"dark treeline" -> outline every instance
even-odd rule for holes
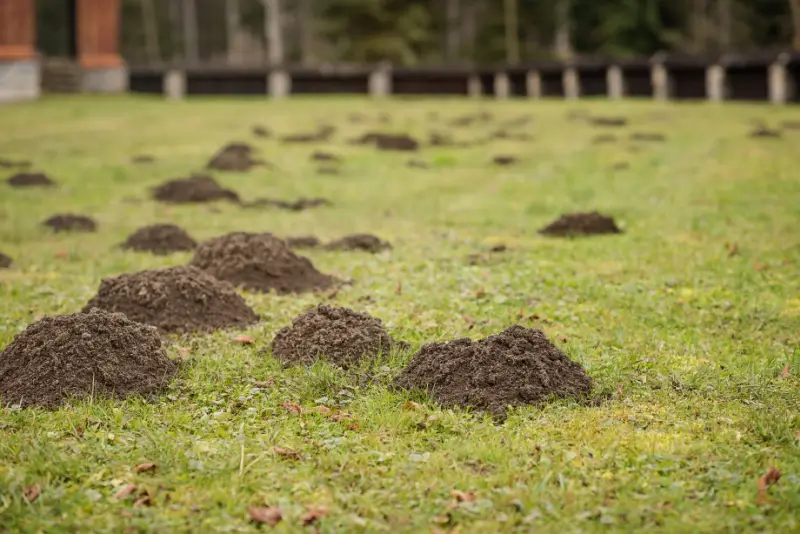
[[[800,0],[123,0],[123,54],[133,63],[168,61],[241,64],[280,63],[315,65],[327,63],[371,63],[384,60],[400,65],[480,64],[597,55],[618,57],[647,56],[659,51],[698,54],[800,48]],[[70,51],[64,0],[38,0],[40,48],[49,55],[65,55]]]

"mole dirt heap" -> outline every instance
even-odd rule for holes
[[[241,232],[236,232],[208,240],[200,244],[191,262],[192,265],[204,270],[213,276],[249,290],[266,292],[273,290],[279,293],[291,293],[325,289],[331,287],[337,281],[333,277],[320,273],[307,258],[294,254],[284,241],[269,233],[260,234]]]
[[[224,328],[243,327],[256,322],[258,317],[231,285],[216,279],[195,267],[187,266],[177,266],[162,269],[150,270],[103,279],[98,292],[84,307],[84,311],[94,308],[123,313],[130,319],[157,327],[160,331],[168,333],[206,332]]]
[[[408,366],[396,379],[396,385],[405,389],[424,389],[442,406],[470,407],[503,418],[507,406],[538,404],[554,397],[561,398],[567,397],[578,398],[586,397],[591,392],[592,382],[581,365],[574,361],[552,344],[541,330],[530,329],[515,325],[498,334],[476,341],[464,338],[445,343],[432,343],[424,345],[412,358]]]
[[[271,347],[273,354],[287,365],[301,364],[310,365],[319,358],[345,368],[356,366],[365,359],[369,360],[377,358],[381,354],[387,355],[394,347],[405,348],[406,344],[396,342],[388,335],[380,319],[347,308],[333,307],[322,304],[309,310],[293,319],[292,325],[279,330],[273,340]]]
[[[13,187],[55,187],[56,183],[43,173],[33,172],[23,172],[14,175],[7,179],[8,184]]]
[[[4,269],[9,268],[12,264],[13,263],[12,258],[0,252],[0,269]]]
[[[47,317],[27,326],[0,354],[0,394],[3,404],[36,405],[54,409],[70,397],[106,396],[123,397],[133,394],[147,395],[164,391],[179,366],[167,357],[156,329],[130,320],[123,315],[97,310],[88,312]]]
[[[187,178],[169,180],[152,189],[154,199],[164,202],[177,203],[193,203],[210,202],[218,200],[230,200],[238,203],[239,197],[235,192],[223,188],[211,177],[207,175],[193,175]]]
[[[225,171],[245,172],[256,165],[262,164],[262,161],[253,158],[253,147],[245,143],[230,143],[218,151],[209,162],[207,168]]]
[[[299,236],[290,236],[283,239],[290,248],[317,248],[320,244],[320,240],[316,236],[310,235],[303,235]]]
[[[554,236],[591,235],[606,234],[617,234],[622,232],[611,217],[605,216],[595,211],[596,212],[577,213],[562,215],[560,218],[539,230],[539,234]]]
[[[125,242],[121,244],[121,248],[142,252],[150,252],[157,255],[165,255],[175,252],[195,250],[197,244],[186,231],[176,225],[168,224],[156,224],[140,228],[130,235]]]
[[[340,250],[349,251],[356,250],[377,253],[392,248],[391,244],[371,234],[352,234],[331,242],[324,247],[328,250]]]
[[[91,218],[83,215],[65,214],[60,214],[50,217],[41,224],[50,228],[55,232],[69,232],[73,231],[86,232],[95,232],[97,227],[96,222]]]

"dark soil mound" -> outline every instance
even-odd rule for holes
[[[490,134],[487,141],[496,140],[526,141],[530,141],[534,138],[530,135],[522,132],[511,132],[504,130],[499,130]]]
[[[4,404],[36,405],[54,409],[70,397],[106,396],[111,397],[123,397],[134,394],[147,395],[165,390],[179,366],[167,357],[156,329],[130,320],[123,315],[96,310],[90,312],[47,317],[26,327],[0,354],[0,395]]]
[[[504,166],[508,166],[514,164],[518,162],[517,158],[513,156],[508,156],[501,155],[493,157],[493,163],[497,165]]]
[[[146,252],[150,252],[157,255],[165,255],[173,252],[188,251],[193,250],[197,244],[184,229],[172,224],[156,224],[139,228],[120,246],[125,249]]]
[[[193,175],[187,178],[176,179],[165,182],[153,189],[153,196],[156,200],[173,203],[193,203],[210,202],[220,200],[230,200],[238,202],[239,198],[235,192],[223,188],[211,177],[207,175]]]
[[[632,133],[630,137],[632,141],[657,142],[662,142],[666,141],[666,136],[660,133],[644,132],[636,132]]]
[[[311,235],[304,236],[298,236],[284,238],[286,243],[290,248],[314,248],[319,247],[321,243],[319,239],[315,236]]]
[[[207,168],[225,171],[244,172],[249,170],[254,166],[264,163],[262,161],[253,158],[253,147],[244,143],[231,143],[219,150],[208,163]]]
[[[800,120],[787,120],[789,121],[784,121],[780,123],[780,127],[783,129],[788,130],[800,130]]]
[[[601,214],[596,212],[576,213],[562,215],[560,218],[539,230],[539,233],[544,235],[561,236],[603,234],[616,234],[621,232],[612,218]]]
[[[628,125],[628,119],[623,117],[590,117],[589,122],[593,125],[597,126],[612,127],[620,127]]]
[[[232,286],[213,277],[197,268],[189,266],[178,266],[160,269],[149,270],[102,279],[97,295],[84,306],[84,312],[96,308],[125,314],[129,319],[154,326],[166,333],[206,332],[224,328],[241,327],[257,322],[258,318]]]
[[[455,143],[452,137],[446,134],[438,133],[431,133],[429,137],[429,144],[433,146],[442,147],[453,146]]]
[[[96,222],[91,218],[83,215],[65,214],[59,214],[51,217],[42,223],[56,232],[67,232],[71,231],[88,232],[95,232],[97,227]]]
[[[132,163],[137,164],[147,164],[155,162],[155,158],[150,155],[137,155],[131,158]]]
[[[380,150],[415,151],[419,149],[419,143],[414,139],[407,135],[399,134],[390,134],[375,132],[370,132],[365,134],[360,138],[353,141],[356,144],[373,144]]]
[[[575,362],[551,343],[541,330],[530,329],[515,325],[499,333],[475,342],[465,338],[446,343],[432,343],[424,345],[412,358],[408,366],[396,379],[396,385],[405,389],[424,389],[442,406],[470,407],[503,418],[507,406],[536,405],[554,398],[581,398],[589,395],[593,383],[581,365]]]
[[[595,136],[592,140],[593,144],[600,144],[615,143],[617,140],[616,136],[609,134],[602,134]]]
[[[7,179],[7,183],[13,187],[52,187],[56,186],[56,183],[43,173],[34,173],[22,172],[24,173],[19,173]]]
[[[355,250],[376,253],[392,248],[391,244],[371,234],[352,234],[331,242],[324,247],[328,250],[338,250],[351,251]]]
[[[190,264],[207,272],[218,279],[228,281],[236,286],[251,290],[265,292],[273,290],[279,293],[291,293],[325,289],[331,287],[336,282],[335,278],[320,273],[307,258],[294,254],[284,241],[268,233],[261,234],[238,232],[214,238],[200,244]]]
[[[252,132],[254,136],[264,138],[268,138],[272,135],[271,131],[267,128],[263,126],[257,126],[252,127]]]
[[[9,268],[13,264],[12,258],[0,252],[0,269],[4,269]]]
[[[247,208],[271,208],[271,207],[293,211],[301,211],[322,206],[328,206],[333,204],[329,200],[322,198],[310,198],[302,197],[292,202],[275,199],[262,198],[246,203],[241,204]]]
[[[405,344],[396,342],[389,336],[382,324],[381,320],[364,313],[360,313],[347,308],[333,307],[322,304],[311,309],[293,319],[292,326],[282,328],[277,333],[271,344],[272,353],[286,365],[301,364],[309,365],[320,358],[344,368],[355,366],[365,359],[373,359],[382,354],[387,355],[394,347],[403,348]]]
[[[317,173],[323,175],[340,175],[341,173],[339,168],[335,166],[331,165],[324,165],[317,168]]]
[[[3,158],[0,158],[0,168],[28,168],[33,164],[29,161],[16,161]]]
[[[425,169],[429,168],[429,166],[425,161],[417,160],[412,160],[414,159],[407,161],[407,166],[410,168],[414,168]]]
[[[750,132],[749,136],[752,138],[780,138],[783,136],[779,130],[771,129],[765,126],[758,126],[757,128]]]
[[[333,126],[323,126],[316,133],[300,134],[288,135],[281,138],[282,141],[286,143],[302,143],[323,142],[327,141],[332,137],[336,130]]]
[[[311,156],[312,161],[332,162],[337,163],[341,162],[341,158],[335,154],[319,151],[315,151]]]

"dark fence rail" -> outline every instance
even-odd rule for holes
[[[770,101],[774,103],[800,102],[800,52],[744,56],[696,57],[672,55],[660,55],[640,60],[582,60],[570,62],[546,62],[506,67],[471,69],[390,68],[330,69],[131,67],[129,71],[129,91],[137,93],[163,94],[176,99],[189,95],[269,95],[277,97],[300,95],[360,94],[378,96],[398,95],[405,96],[490,96],[498,98],[619,98],[630,97],[683,100],[713,100]]]

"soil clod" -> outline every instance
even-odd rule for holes
[[[257,199],[253,201],[241,204],[247,208],[271,208],[271,207],[293,211],[302,211],[317,207],[333,205],[330,201],[324,198],[312,198],[300,197],[299,199],[290,202],[276,199],[264,198]]]
[[[507,166],[512,165],[518,162],[518,158],[512,156],[502,155],[498,155],[493,158],[493,163],[497,165],[503,166]]]
[[[375,146],[380,150],[411,151],[416,151],[419,147],[419,143],[410,136],[402,134],[391,134],[375,132],[370,132],[365,134],[360,138],[353,141],[353,143],[366,145],[371,144]]]
[[[628,125],[628,119],[623,117],[603,117],[599,116],[589,118],[589,122],[593,125],[597,126],[610,127],[620,127]]]
[[[321,304],[294,318],[291,325],[280,329],[273,340],[271,346],[272,353],[286,365],[309,365],[318,359],[323,359],[346,369],[358,365],[365,360],[373,360],[382,355],[388,355],[393,348],[406,348],[406,344],[394,341],[386,331],[380,319],[346,308],[329,306]]]
[[[294,236],[285,238],[285,242],[289,247],[294,249],[305,248],[314,248],[319,247],[321,243],[319,239],[315,236],[311,235],[306,235],[304,236]]]
[[[327,162],[338,163],[342,161],[340,157],[334,154],[326,152],[321,151],[317,151],[311,154],[311,159],[314,161]]]
[[[288,135],[281,138],[284,143],[303,143],[324,142],[330,140],[336,130],[333,126],[321,126],[316,133],[298,134]]]
[[[42,225],[50,227],[55,232],[95,232],[97,227],[96,222],[91,218],[83,215],[67,214],[57,214],[44,221]]]
[[[507,406],[538,405],[555,398],[583,399],[591,393],[592,381],[580,364],[571,360],[566,354],[552,344],[542,331],[515,325],[498,334],[476,341],[465,338],[445,343],[427,343],[412,357],[408,366],[397,378],[395,384],[401,388],[425,390],[442,406],[470,408],[504,419]]]
[[[36,405],[47,408],[56,408],[70,397],[123,397],[136,394],[148,396],[165,390],[179,366],[167,357],[155,328],[134,322],[123,315],[94,309],[88,312],[47,317],[29,325],[0,353],[0,395],[4,404]]]
[[[646,132],[635,132],[631,134],[630,138],[632,141],[655,142],[662,142],[666,141],[666,136],[660,133]]]
[[[157,255],[164,255],[176,252],[189,251],[194,249],[197,245],[196,241],[183,229],[178,226],[170,224],[155,224],[140,228],[130,235],[127,239],[121,246],[122,248],[141,252],[150,252]]]
[[[13,262],[11,257],[8,256],[0,252],[0,269],[5,269],[10,268]]]
[[[47,176],[46,174],[38,172],[23,172],[14,175],[7,179],[8,184],[13,187],[55,187],[56,183]]]
[[[207,272],[218,279],[227,281],[236,286],[255,291],[267,292],[273,290],[279,293],[293,293],[326,289],[338,282],[335,278],[321,273],[315,269],[311,261],[292,252],[285,242],[269,233],[258,234],[254,233],[237,232],[211,239],[199,245],[190,264]]]
[[[161,269],[149,270],[102,279],[97,295],[84,306],[84,311],[96,308],[125,314],[129,319],[154,326],[164,333],[206,332],[226,328],[241,328],[256,322],[259,318],[230,284],[219,280],[199,269],[191,266],[178,266]]]
[[[244,172],[249,170],[256,165],[263,164],[262,160],[253,159],[253,147],[245,143],[230,143],[217,152],[208,163],[207,168],[224,171]]]
[[[193,175],[187,178],[181,178],[167,181],[152,189],[153,197],[158,201],[173,203],[194,203],[211,202],[219,200],[230,200],[238,203],[239,197],[235,192],[221,187],[213,178],[207,175]]]
[[[252,128],[252,132],[254,136],[262,138],[269,138],[272,134],[270,130],[263,126],[257,125]]]
[[[155,162],[155,158],[150,155],[146,155],[136,155],[131,158],[131,162],[135,164],[149,164]]]
[[[754,138],[770,138],[775,139],[782,137],[781,131],[769,128],[766,126],[762,125],[755,128],[755,129],[750,132],[749,137]]]
[[[591,235],[604,234],[617,234],[621,232],[612,217],[605,216],[595,211],[593,212],[565,214],[545,227],[539,230],[539,234],[554,236]]]
[[[325,246],[325,250],[362,251],[373,253],[378,253],[392,248],[391,244],[371,234],[352,234],[331,242]]]

